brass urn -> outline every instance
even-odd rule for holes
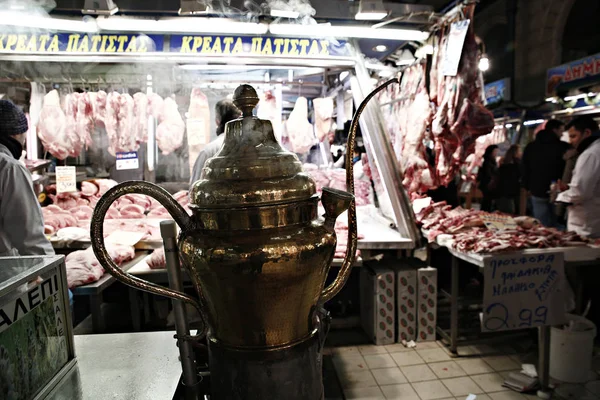
[[[241,85],[234,92],[234,103],[242,112],[242,117],[227,124],[223,146],[217,154],[206,163],[200,180],[195,182],[190,193],[192,216],[188,214],[165,190],[151,183],[134,181],[120,184],[109,190],[99,201],[94,211],[91,228],[93,250],[103,267],[118,280],[136,288],[186,302],[195,306],[203,316],[209,341],[229,351],[262,354],[259,358],[270,358],[279,351],[291,349],[314,338],[318,325],[317,309],[337,294],[345,284],[355,258],[357,239],[352,160],[358,116],[375,91],[363,103],[353,121],[348,143],[346,161],[348,193],[324,187],[321,200],[325,212],[324,219],[318,217],[318,199],[313,179],[304,172],[297,156],[283,148],[276,139],[270,122],[253,117],[252,112],[258,102],[258,96],[250,85]],[[123,271],[114,264],[106,250],[103,238],[103,221],[110,206],[119,197],[129,193],[146,194],[158,200],[171,214],[181,229],[178,243],[181,261],[198,294],[197,298],[142,280]],[[346,255],[337,277],[329,287],[324,287],[337,243],[334,227],[336,218],[348,209],[348,243]],[[223,398],[252,398],[247,393],[237,397],[227,395]]]

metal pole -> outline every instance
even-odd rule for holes
[[[458,330],[458,312],[459,290],[459,263],[458,258],[452,255],[451,285],[451,337],[450,350],[453,354],[457,354]]]
[[[197,396],[194,389],[198,382],[195,364],[194,353],[190,342],[184,338],[189,337],[189,329],[186,314],[185,305],[182,301],[176,300],[172,300],[177,336],[177,341],[180,352],[183,374],[183,382],[185,386],[185,400],[196,400]],[[176,236],[177,236],[176,225],[174,221],[161,221],[160,228],[164,244],[166,267],[168,273],[169,287],[177,291],[182,292],[183,288]]]
[[[537,396],[544,399],[551,399],[551,391],[549,387],[549,366],[550,358],[549,360],[550,352],[550,326],[543,326],[538,328],[539,330],[539,358],[538,373],[540,385],[540,390],[537,392]]]

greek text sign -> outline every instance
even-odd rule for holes
[[[118,54],[158,52],[163,50],[164,37],[160,35],[112,34],[54,33],[0,33],[0,52],[7,53],[20,53],[27,54],[36,53],[47,54],[68,53],[72,54],[85,53]]]
[[[507,254],[490,257],[484,260],[484,303],[483,308],[482,331],[486,332],[529,328],[533,327],[560,324],[566,322],[564,306],[564,263],[563,254],[559,252],[549,253],[545,252],[536,254]]]
[[[277,37],[231,36],[197,35],[172,35],[170,43],[170,52],[214,55],[279,56],[305,58],[309,57],[349,57],[349,52],[344,41],[333,42],[325,39],[306,39]]]

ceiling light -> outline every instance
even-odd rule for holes
[[[478,66],[480,70],[484,72],[490,69],[490,63],[488,58],[487,55],[483,54],[480,59],[479,62]]]
[[[378,45],[374,47],[373,50],[377,52],[384,52],[388,49],[386,45]]]
[[[382,0],[360,0],[358,12],[356,13],[355,18],[357,20],[380,20],[385,18],[388,14],[384,7]]]
[[[332,26],[329,24],[308,25],[294,24],[277,24],[273,23],[269,25],[269,30],[272,34],[285,36],[288,35],[294,35],[304,37],[323,37],[346,38],[378,39],[387,40],[410,41],[422,41],[428,39],[429,33],[417,30],[405,29],[374,29],[369,27],[359,26]]]
[[[508,123],[504,125],[506,126],[504,127],[508,128],[512,128],[514,126],[510,123]]]
[[[103,15],[112,15],[118,12],[120,10],[112,0],[85,0],[83,9],[82,10],[82,14]]]
[[[51,18],[53,17],[31,15],[27,13],[15,12],[0,12],[0,26],[15,26],[27,28],[48,30],[51,31],[63,31],[74,32],[93,33],[98,31],[98,27],[93,18],[87,21],[83,21],[79,19]]]
[[[556,99],[554,97],[549,97],[544,100],[547,102],[554,102],[552,103],[556,102]]]
[[[288,70],[299,69],[303,70],[307,74],[321,73],[324,69],[316,67],[310,68],[302,66],[291,66],[269,65],[255,65],[233,64],[183,64],[178,67],[184,70],[198,71],[223,70],[243,71],[250,70],[273,70],[290,69]]]
[[[158,20],[145,18],[115,17],[97,18],[98,27],[102,30],[124,32],[142,32],[147,33],[156,32],[173,33],[177,32],[184,33],[207,33],[220,34],[218,33],[260,35],[268,33],[268,25],[264,24],[254,23],[239,22],[221,18],[210,18],[184,17],[162,18]]]
[[[207,5],[205,1],[193,0],[181,0],[180,3],[179,15],[191,15],[206,14],[212,11],[209,5]]]
[[[569,101],[582,99],[588,97],[588,95],[586,94],[577,94],[579,95],[574,95],[565,97],[564,100],[565,101]]]
[[[283,18],[296,19],[299,17],[300,13],[296,11],[291,10],[271,9],[269,14],[273,17],[278,18]]]
[[[528,120],[523,122],[523,125],[526,126],[537,125],[542,123],[546,120],[541,119],[537,119],[535,120]]]

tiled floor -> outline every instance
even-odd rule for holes
[[[513,392],[501,385],[510,372],[519,371],[522,362],[531,362],[531,356],[520,355],[509,346],[492,347],[486,346],[472,346],[460,348],[459,353],[470,357],[452,357],[445,347],[439,342],[420,343],[415,349],[409,349],[399,344],[384,346],[369,345],[329,348],[325,351],[332,353],[334,365],[346,399],[351,400],[390,399],[397,400],[465,400],[470,393],[476,395],[476,400],[516,400],[539,399],[534,395],[525,395]],[[558,384],[553,399],[576,400],[600,399],[600,380],[583,385]]]

